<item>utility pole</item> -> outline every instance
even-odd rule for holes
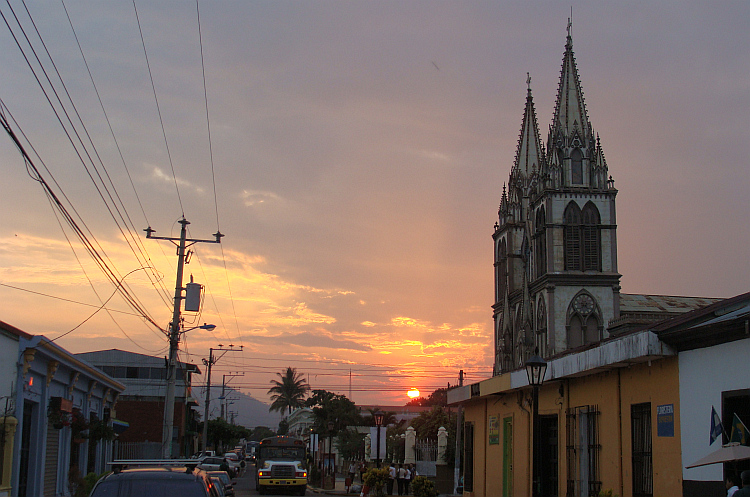
[[[162,458],[167,459],[172,458],[172,444],[173,434],[175,388],[176,372],[176,358],[179,345],[181,322],[180,316],[183,287],[183,270],[190,253],[186,254],[186,248],[196,243],[221,243],[221,239],[224,235],[218,231],[214,234],[215,240],[187,239],[186,234],[186,226],[190,223],[183,217],[179,222],[181,226],[180,238],[153,236],[154,230],[149,227],[145,230],[147,234],[145,238],[170,241],[177,246],[178,264],[174,300],[173,315],[168,335],[169,339],[169,353],[167,379],[162,437]]]
[[[462,446],[463,424],[463,406],[459,405],[457,412],[456,448],[455,455],[454,478],[454,488],[453,495],[457,494],[457,487],[459,486],[461,466]],[[459,387],[463,387],[464,375],[464,371],[460,369],[459,376]]]
[[[220,417],[225,420],[225,406],[226,402],[225,401],[226,397],[225,390],[228,383],[226,380],[227,377],[231,378],[240,376],[244,376],[244,372],[237,373],[232,373],[223,375],[222,386],[222,392],[219,398],[222,402],[221,403],[221,408]]]
[[[212,366],[224,355],[228,352],[241,352],[243,348],[241,345],[239,349],[234,349],[232,344],[230,344],[228,349],[223,348],[223,344],[219,344],[218,348],[209,348],[209,360],[203,359],[203,363],[207,366],[207,381],[205,402],[204,411],[204,423],[202,437],[203,454],[205,455],[207,448],[209,411],[210,401],[211,375]],[[224,351],[221,355],[217,357],[212,356],[214,351]]]

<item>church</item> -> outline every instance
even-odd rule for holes
[[[520,134],[508,181],[502,188],[497,221],[494,226],[493,371],[491,378],[447,390],[448,405],[462,407],[460,472],[465,497],[596,497],[602,495],[631,495],[635,497],[725,495],[724,478],[750,468],[750,460],[726,465],[704,462],[736,435],[728,429],[718,444],[710,420],[718,417],[725,428],[735,426],[735,417],[750,427],[750,382],[745,371],[750,345],[750,293],[723,299],[621,293],[617,255],[616,176],[619,165],[606,163],[603,141],[590,123],[574,53],[569,21],[555,105],[545,143],[541,139],[529,76]],[[527,362],[540,368],[538,375],[527,374]]]
[[[532,354],[548,358],[564,351],[595,343],[617,333],[708,305],[717,299],[621,294],[617,260],[616,187],[605,158],[600,138],[590,123],[573,51],[571,27],[569,23],[554,112],[545,145],[541,139],[531,89],[531,78],[527,75],[528,90],[515,159],[507,184],[503,189],[494,234],[495,302],[493,306],[495,349],[494,374],[520,369]]]

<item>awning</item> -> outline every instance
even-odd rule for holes
[[[129,427],[129,423],[124,421],[121,421],[116,419],[112,419],[112,426],[113,430],[117,435],[121,434],[126,431]]]
[[[688,466],[685,467],[688,469],[713,464],[737,461],[750,459],[750,447],[734,443],[726,445]]]

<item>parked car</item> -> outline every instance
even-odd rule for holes
[[[234,488],[235,482],[230,478],[229,474],[225,471],[208,471],[207,474],[212,478],[218,478],[221,482],[225,492],[226,496],[231,497],[235,496]]]
[[[235,473],[238,477],[240,475],[242,470],[246,464],[244,460],[241,460],[238,454],[234,452],[228,452],[224,454],[224,458],[228,461],[230,467]]]
[[[218,477],[212,477],[211,480],[214,485],[219,497],[227,497],[224,487],[221,481]]]
[[[182,497],[220,497],[217,487],[210,479],[206,472],[196,468],[176,467],[155,467],[151,468],[144,468],[117,470],[101,478],[95,485],[89,497],[170,497],[176,495]]]
[[[201,459],[198,467],[205,471],[223,471],[221,467],[226,461],[229,466],[229,462],[222,457],[206,457]]]

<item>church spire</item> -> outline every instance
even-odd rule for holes
[[[592,133],[585,106],[583,92],[580,82],[573,50],[571,31],[572,24],[569,17],[567,31],[567,39],[564,53],[557,97],[552,125],[550,131],[550,142],[547,147],[549,150],[554,143],[557,147],[566,146],[565,139],[571,139],[575,134],[583,142],[589,142]]]
[[[541,170],[544,159],[544,154],[539,135],[539,130],[533,100],[531,88],[531,77],[527,71],[527,94],[525,110],[520,132],[514,166],[514,169],[526,177],[530,177],[533,172],[537,172]]]

